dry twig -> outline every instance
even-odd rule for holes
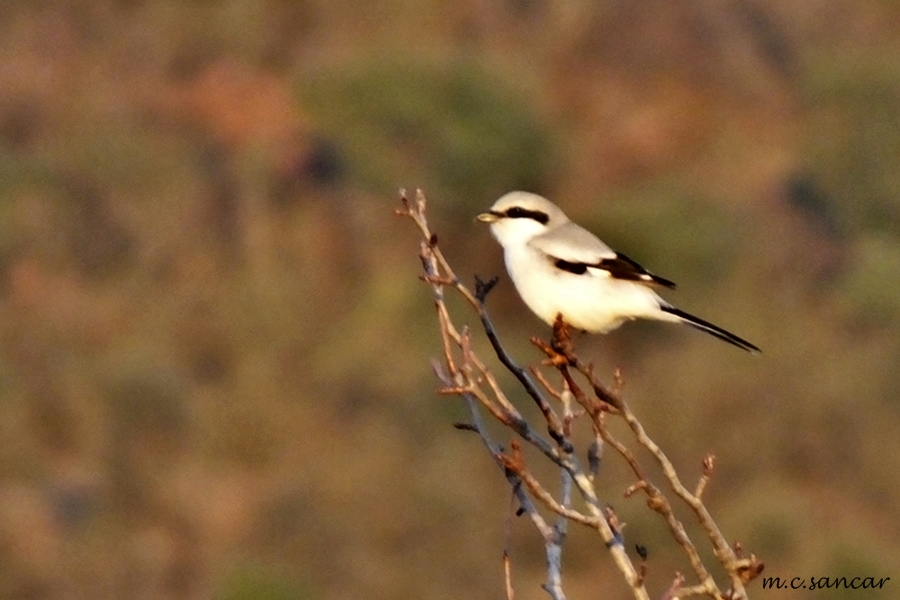
[[[674,599],[701,595],[718,600],[747,599],[745,585],[760,573],[763,565],[753,554],[746,558],[726,542],[701,499],[713,473],[713,455],[704,458],[700,480],[692,493],[682,483],[670,460],[648,435],[622,395],[623,379],[617,371],[612,389],[594,375],[593,366],[583,363],[574,351],[568,326],[558,317],[550,343],[535,338],[531,341],[545,354],[548,363],[562,376],[562,389],[555,388],[537,367],[523,368],[504,349],[483,303],[496,281],[476,279],[475,292],[462,284],[441,252],[436,235],[428,228],[425,198],[420,190],[412,200],[401,191],[402,209],[395,212],[414,221],[422,237],[419,254],[424,272],[421,278],[431,286],[442,340],[443,362],[434,362],[434,370],[443,385],[439,393],[461,396],[470,411],[471,423],[457,424],[460,429],[475,431],[509,482],[521,514],[527,515],[544,540],[548,569],[547,581],[543,587],[554,600],[564,600],[561,563],[562,549],[569,520],[596,529],[635,599],[650,600],[643,581],[647,566],[643,556],[638,570],[624,550],[623,526],[610,506],[601,504],[593,486],[600,468],[603,447],[608,445],[627,463],[637,481],[625,491],[626,498],[642,492],[650,509],[662,515],[674,539],[684,549],[699,583],[685,587],[683,575],[677,574],[661,598]],[[544,437],[523,417],[498,384],[492,372],[472,349],[469,328],[456,326],[444,301],[447,287],[462,296],[474,310],[501,364],[509,370],[541,412],[549,439]],[[721,590],[704,563],[681,521],[676,517],[667,496],[648,477],[632,451],[609,432],[605,421],[608,415],[624,419],[638,443],[646,449],[661,468],[670,490],[695,513],[731,585],[727,591]],[[518,442],[514,439],[509,452],[492,439],[482,418],[482,409],[561,469],[561,492],[558,500],[527,468]],[[570,437],[572,424],[581,416],[588,417],[594,438],[587,450],[588,471],[581,467]],[[552,527],[536,509],[534,500],[558,515]],[[508,598],[513,594],[509,556],[504,554]],[[573,488],[584,503],[584,512],[572,508]],[[581,409],[573,412],[572,398]],[[559,404],[561,415],[548,398]]]

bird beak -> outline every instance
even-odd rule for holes
[[[500,218],[497,214],[490,212],[487,212],[476,215],[476,220],[487,223],[491,223],[495,222]]]

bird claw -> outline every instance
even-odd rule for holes
[[[553,335],[551,343],[551,347],[557,354],[562,356],[568,364],[575,364],[576,360],[571,339],[571,327],[563,318],[562,314],[558,314],[553,325]]]

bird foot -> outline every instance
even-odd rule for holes
[[[564,320],[562,314],[558,314],[553,325],[553,336],[551,342],[551,348],[558,354],[564,357],[569,364],[575,364],[577,361],[575,356],[571,338],[571,327]]]

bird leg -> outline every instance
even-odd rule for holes
[[[559,354],[565,357],[569,364],[573,365],[577,363],[571,339],[571,327],[565,321],[562,314],[558,313],[553,325],[553,335],[551,343],[551,347]]]

